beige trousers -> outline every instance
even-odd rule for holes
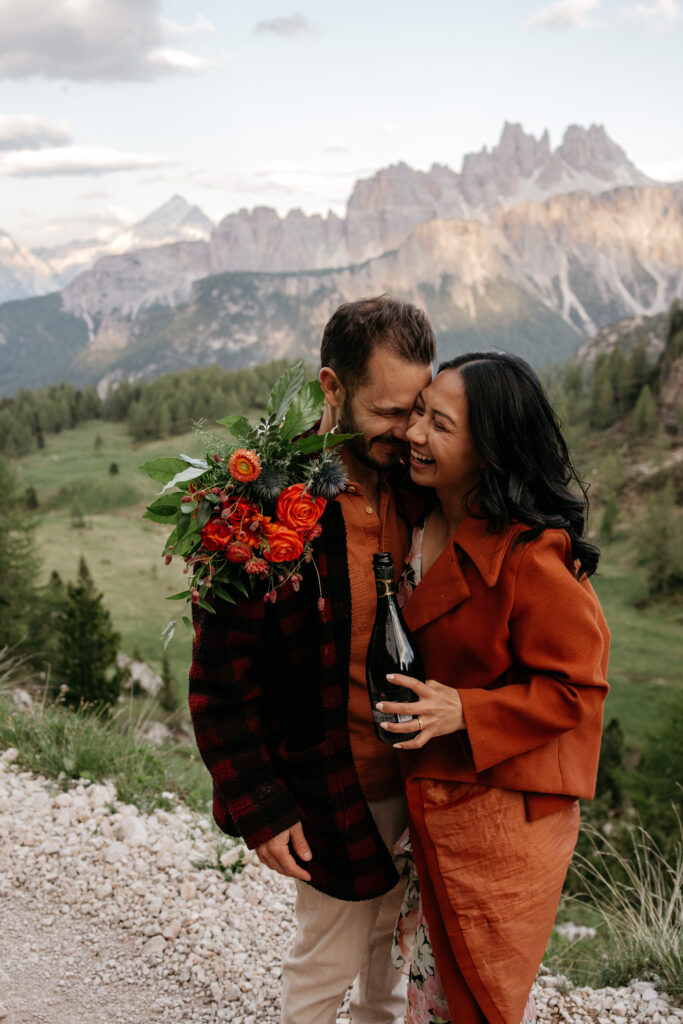
[[[298,927],[292,951],[283,964],[282,1024],[335,1024],[337,1011],[349,986],[353,983],[351,998],[351,1017],[353,1024],[397,1024],[403,1019],[406,1003],[405,977],[391,965],[390,954],[394,931],[405,889],[405,881],[401,880],[393,890],[381,897],[357,902],[342,901],[318,892],[308,884],[297,881],[296,915]],[[382,838],[390,849],[408,824],[403,796],[369,803]]]

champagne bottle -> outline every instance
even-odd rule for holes
[[[384,552],[373,555],[373,566],[377,591],[377,611],[366,658],[366,676],[371,709],[377,736],[382,742],[392,744],[404,740],[412,739],[417,733],[396,733],[387,731],[380,727],[380,722],[402,723],[410,721],[414,716],[408,714],[390,714],[378,711],[375,706],[378,701],[402,702],[407,705],[418,700],[417,695],[407,688],[390,683],[386,678],[387,673],[398,673],[424,680],[424,671],[421,659],[415,644],[402,620],[396,600],[396,586],[393,580],[393,561],[390,553]]]

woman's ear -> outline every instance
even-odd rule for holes
[[[346,390],[333,369],[329,367],[322,367],[320,371],[319,378],[325,401],[331,408],[339,409],[343,405],[346,394]]]

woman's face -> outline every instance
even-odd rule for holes
[[[410,473],[414,483],[444,490],[452,490],[463,496],[478,482],[483,464],[473,445],[469,427],[468,404],[463,378],[457,370],[449,369],[439,374],[430,385],[418,394],[410,419],[406,437],[410,445]]]

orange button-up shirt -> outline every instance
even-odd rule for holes
[[[389,551],[393,556],[395,580],[400,575],[409,542],[409,526],[398,514],[395,495],[384,479],[380,486],[380,510],[374,509],[357,483],[352,480],[339,498],[346,530],[351,602],[351,623],[348,722],[353,759],[366,800],[375,800],[397,795],[403,791],[396,753],[391,745],[379,742],[375,734],[366,682],[365,661],[376,613],[376,591],[372,557],[377,551]]]

